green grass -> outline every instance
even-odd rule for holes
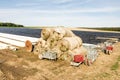
[[[120,61],[120,57],[119,55],[117,61]]]
[[[101,74],[101,77],[109,77],[110,75],[111,74],[105,72]]]
[[[117,70],[119,67],[120,56],[118,56],[117,60],[114,65],[111,66],[111,70]]]
[[[117,70],[119,67],[118,60],[113,66],[112,64],[111,70]]]

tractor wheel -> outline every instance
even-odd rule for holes
[[[108,49],[108,55],[110,55],[110,51]]]
[[[26,51],[31,52],[33,51],[33,47],[34,47],[31,42],[32,41],[27,40],[25,43],[25,45]]]
[[[105,49],[103,50],[105,54],[107,53]]]
[[[106,52],[109,56],[110,55],[110,51],[108,50],[106,50]]]

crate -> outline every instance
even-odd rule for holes
[[[84,46],[87,50],[88,52],[86,56],[85,63],[85,64],[90,66],[97,58],[98,56],[97,46],[92,44],[88,45],[84,45]]]
[[[45,51],[47,52],[43,52],[42,54],[39,54],[39,59],[43,59],[46,58],[44,59],[56,60],[57,58],[57,53],[55,52],[49,51]]]

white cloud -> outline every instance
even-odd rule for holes
[[[79,3],[82,4],[88,3],[94,0],[84,0]]]
[[[74,1],[75,0],[52,0],[53,3],[61,4],[62,3],[66,3]]]
[[[65,3],[69,3],[73,4],[74,1],[76,3],[78,0],[52,0],[52,2],[58,4]],[[79,0],[79,5],[80,4],[84,4],[92,1],[94,0]]]
[[[36,6],[40,4],[38,3],[18,3],[20,4],[16,4],[16,6]]]
[[[80,15],[86,13],[86,14],[93,13],[101,13],[99,12],[105,13],[103,12],[107,13],[120,11],[120,8],[118,7],[107,7],[105,8],[90,8],[74,10],[33,10],[17,9],[0,9],[0,21],[14,22],[19,24],[28,25],[36,25],[40,26],[38,25],[49,26],[60,26],[58,25],[67,26],[77,26],[75,27],[82,26],[87,26],[91,27],[98,26],[120,26],[120,18],[118,17],[114,17],[117,16],[113,14],[112,16],[106,15],[101,15],[97,16],[91,15],[88,16],[84,15]],[[70,14],[74,15],[74,13],[79,13],[81,14],[76,16],[64,15],[66,14]],[[54,15],[49,15],[52,14]]]
[[[104,8],[92,8],[80,9],[76,9],[72,10],[74,9],[70,10],[34,10],[26,9],[28,10],[22,9],[0,9],[0,14],[6,14],[4,15],[9,14],[7,15],[12,14],[25,14],[26,12],[26,14],[30,13],[28,14],[35,13],[39,13],[52,14],[67,14],[80,13],[97,13],[102,12],[102,13],[106,12],[104,13],[111,12],[115,12],[120,11],[120,7],[106,7]]]
[[[119,24],[120,18],[118,17],[119,18],[112,16],[81,16],[77,17],[73,16],[55,16],[57,17],[53,16],[46,16],[48,17],[44,16],[36,15],[36,16],[29,14],[26,16],[27,15],[12,16],[8,16],[4,17],[6,16],[2,17],[0,15],[0,20],[3,21],[14,22],[20,24],[34,26],[58,26],[73,27],[95,27],[95,26],[99,27],[104,26],[102,27],[107,27],[120,26],[120,22]]]

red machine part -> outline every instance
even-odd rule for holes
[[[111,50],[112,51],[113,50],[113,46],[108,46],[107,45],[106,50]]]
[[[85,59],[83,55],[74,55],[74,60],[73,61],[77,63],[84,62]]]

